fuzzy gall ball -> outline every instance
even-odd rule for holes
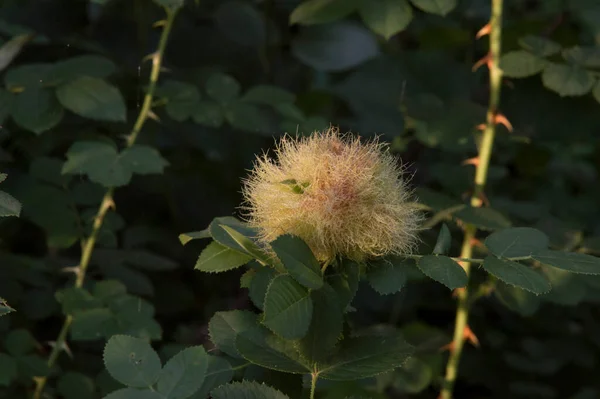
[[[297,235],[306,242],[320,261],[327,262],[339,256],[358,261],[390,254],[400,255],[410,252],[415,244],[420,216],[417,210],[409,201],[411,194],[402,178],[402,169],[384,145],[375,140],[367,142],[350,135],[341,135],[334,128],[323,132],[316,132],[309,136],[295,139],[287,136],[280,140],[275,151],[276,159],[269,158],[266,154],[258,158],[250,175],[244,182],[243,192],[246,203],[242,207],[249,224],[258,230],[260,239],[265,245],[284,234]]]

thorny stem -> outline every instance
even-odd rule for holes
[[[482,136],[475,176],[475,185],[471,199],[471,206],[479,208],[482,204],[481,198],[485,187],[495,134],[496,118],[500,98],[502,74],[499,64],[501,53],[502,18],[503,6],[503,0],[492,0],[492,6],[490,24],[489,45],[490,49],[489,58],[490,94],[485,129]],[[469,310],[469,293],[468,286],[458,292],[458,300],[455,325],[449,360],[447,364],[445,380],[440,395],[440,399],[452,399],[452,395],[464,342],[464,332],[468,322]],[[471,258],[473,250],[473,243],[477,229],[472,225],[466,225],[460,258]],[[472,261],[466,261],[462,263],[466,273],[470,277],[470,268]]]
[[[144,98],[143,104],[137,119],[131,132],[127,139],[126,144],[128,148],[133,146],[144,124],[150,115],[152,102],[154,93],[160,72],[163,58],[169,36],[175,17],[177,13],[177,9],[165,8],[167,17],[163,25],[163,30],[160,39],[157,51],[151,56],[152,60],[152,66],[149,86]],[[89,237],[82,241],[82,250],[75,283],[75,287],[82,288],[85,280],[86,274],[96,242],[100,234],[105,217],[110,208],[114,208],[114,202],[113,198],[114,188],[109,188],[105,194],[94,219],[92,231]],[[47,362],[48,368],[52,369],[57,360],[60,353],[64,347],[70,326],[72,322],[72,315],[67,315]],[[35,379],[36,387],[33,395],[33,399],[40,399],[47,381],[47,377],[40,377]]]
[[[177,13],[177,9],[165,8],[168,17],[164,23],[163,31],[160,38],[158,48],[156,52],[149,57],[152,59],[152,67],[150,75],[149,87],[146,94],[139,114],[131,133],[127,139],[127,146],[130,147],[135,143],[136,139],[151,111],[151,107],[154,93],[160,72],[165,51],[168,39],[175,17]]]

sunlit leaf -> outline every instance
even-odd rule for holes
[[[589,92],[592,88],[595,82],[593,75],[584,69],[574,64],[551,64],[545,67],[542,75],[542,79],[544,86],[562,96],[580,96]]]
[[[413,15],[412,9],[407,0],[361,0],[359,7],[359,14],[367,26],[373,31],[388,39],[406,28],[412,19]]]
[[[462,267],[456,262],[450,258],[444,256],[428,255],[420,258],[417,262],[418,268],[427,276],[443,284],[449,288],[454,289],[466,286],[468,279],[467,275]]]

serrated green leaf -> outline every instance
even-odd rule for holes
[[[152,282],[147,275],[124,265],[103,264],[99,264],[101,271],[105,278],[110,279],[116,279],[122,282],[127,288],[128,292],[139,295],[150,296],[154,296],[154,290]]]
[[[500,66],[505,76],[509,77],[520,78],[532,76],[542,71],[546,65],[546,61],[529,52],[522,50],[515,51],[512,51],[502,55],[500,62]]]
[[[548,39],[540,36],[529,35],[519,39],[519,45],[530,52],[540,57],[546,57],[560,53],[561,47],[559,44]]]
[[[322,361],[331,353],[342,333],[343,321],[343,309],[336,292],[329,284],[325,284],[320,290],[313,291],[310,293],[314,308],[313,309],[312,320],[307,333],[298,343],[298,348],[302,356],[308,360],[310,364]]]
[[[104,349],[103,355],[105,366],[112,377],[121,383],[127,386],[140,388],[152,386],[159,377],[161,370],[161,363],[158,355],[146,341],[136,338],[124,335],[115,335],[109,339]]]
[[[217,387],[230,382],[233,377],[234,371],[233,371],[230,363],[225,359],[221,357],[213,356],[209,356],[208,367],[203,385],[197,393],[193,397],[193,399],[202,399],[208,397],[210,391]]]
[[[224,112],[223,108],[217,103],[213,101],[204,100],[199,102],[191,115],[195,123],[205,126],[217,128],[223,125],[225,119]]]
[[[427,276],[443,284],[449,288],[454,289],[466,286],[468,282],[468,277],[463,268],[456,262],[450,258],[443,256],[431,255],[427,255],[420,258],[417,262],[418,268]]]
[[[195,266],[195,269],[205,272],[216,273],[232,270],[241,266],[249,262],[253,258],[250,256],[239,252],[226,247],[215,241],[209,244],[201,253]]]
[[[355,0],[309,0],[301,3],[294,9],[290,16],[290,24],[294,24],[298,23],[303,25],[320,24],[328,23],[342,19],[351,13],[357,8],[359,1]]]
[[[400,366],[410,357],[415,349],[398,334],[387,336],[361,336],[344,340],[340,349],[327,364],[319,365],[318,372],[320,377],[325,379],[343,381],[367,378],[393,369]]]
[[[210,224],[208,230],[212,238],[223,246],[230,248],[242,253],[246,253],[245,248],[232,237],[228,232],[224,230],[222,226],[227,226],[235,230],[242,235],[246,237],[253,238],[256,236],[256,231],[248,226],[247,224],[234,217],[227,216],[229,217],[216,217]]]
[[[98,299],[104,301],[112,299],[112,298],[122,296],[126,294],[126,286],[122,282],[115,280],[103,280],[95,283],[93,290],[93,296]]]
[[[110,309],[114,317],[115,326],[108,325],[105,329],[106,336],[110,336],[116,333],[127,334],[150,340],[154,340],[161,339],[162,334],[162,330],[160,326],[153,318],[155,312],[152,304],[141,298],[130,295],[120,295],[122,296],[113,297],[107,300]],[[113,330],[109,330],[112,326]]]
[[[426,12],[444,16],[454,9],[457,4],[457,0],[410,0],[416,7]]]
[[[580,96],[589,92],[592,88],[595,81],[592,74],[579,66],[572,64],[550,64],[544,68],[542,75],[542,80],[545,87],[557,93],[562,97],[567,96]]]
[[[249,269],[245,271],[240,278],[240,287],[243,288],[247,288],[249,289],[252,283],[252,281],[257,272],[257,270],[253,268]]]
[[[102,399],[164,399],[164,397],[158,393],[154,391],[147,389],[124,388],[112,392],[108,395]]]
[[[385,295],[392,294],[400,291],[405,285],[407,281],[407,268],[412,261],[398,256],[390,256],[374,261],[369,262],[367,272],[367,279],[372,288],[380,294]]]
[[[208,356],[202,346],[197,346],[184,349],[167,362],[161,372],[157,382],[157,392],[169,399],[186,399],[196,392],[203,385],[208,365]]]
[[[443,223],[441,228],[435,245],[433,250],[433,254],[440,255],[444,255],[449,251],[451,244],[451,235],[447,225]]]
[[[236,101],[230,104],[229,104],[224,113],[226,120],[235,128],[244,131],[262,133],[269,132],[271,125],[268,117],[260,107],[253,104],[241,101]]]
[[[175,121],[182,122],[189,118],[195,111],[198,106],[200,99],[200,94],[196,86],[188,83],[171,80],[167,80],[161,87],[159,92],[166,94],[167,103],[165,108],[168,115]]]
[[[58,124],[63,118],[63,108],[56,98],[51,89],[32,87],[15,96],[12,106],[12,116],[16,124],[23,128],[33,132],[39,134],[52,128]]]
[[[21,329],[16,329],[9,332],[4,341],[4,346],[7,352],[12,355],[18,357],[29,353],[35,350],[38,345],[35,339],[30,332],[24,329],[20,328]]]
[[[45,63],[35,63],[22,65],[15,68],[10,68],[5,75],[4,79],[7,89],[11,90],[12,89],[24,87],[25,89],[37,87],[42,87],[46,81],[46,77],[53,66],[53,64]]]
[[[587,274],[600,274],[600,258],[586,254],[567,252],[548,250],[542,250],[532,255],[533,259],[538,261],[543,264],[574,273]]]
[[[87,175],[93,181],[108,187],[126,185],[131,178],[131,172],[124,167],[117,161],[118,155],[116,148],[108,144],[99,142],[75,142],[69,149],[66,154],[67,160],[63,166],[62,174],[73,174],[82,173]]]
[[[279,336],[291,340],[303,338],[309,327],[311,321],[313,309],[313,304],[308,290],[296,282],[293,278],[288,275],[281,275],[274,278],[268,288],[265,298],[263,324]]]
[[[471,224],[483,230],[495,230],[510,227],[512,222],[499,212],[491,208],[484,208],[466,207],[460,210],[459,210],[453,214],[454,217],[459,219],[466,223]]]
[[[548,248],[549,242],[549,238],[542,232],[536,229],[527,227],[516,227],[502,230],[495,232],[486,238],[485,243],[486,247],[494,254],[500,257],[510,258],[515,257],[522,257],[529,256],[538,251]]]
[[[323,279],[320,264],[306,243],[301,238],[286,234],[279,237],[270,244],[273,250],[282,262],[285,268],[296,281],[308,288],[313,289],[318,289],[322,287],[323,283]]]
[[[406,28],[412,19],[413,15],[412,9],[407,0],[361,0],[359,7],[359,13],[362,19],[371,30],[381,35],[388,40],[393,36]]]
[[[261,325],[252,329],[247,330],[237,336],[235,341],[235,345],[238,351],[244,358],[253,363],[263,367],[283,372],[292,373],[301,373],[311,372],[310,368],[305,365],[292,341],[284,340],[278,337]]]
[[[548,281],[544,276],[527,266],[507,259],[498,258],[494,256],[489,256],[484,259],[483,267],[486,271],[504,282],[524,289],[537,294],[542,294],[550,291],[551,287]]]
[[[95,389],[93,380],[84,374],[76,372],[67,372],[59,378],[57,385],[57,389],[64,399],[77,399],[93,397]]]
[[[8,387],[11,383],[17,377],[18,373],[17,368],[17,364],[13,357],[3,353],[0,353],[0,386]]]
[[[275,271],[269,267],[261,267],[255,275],[250,285],[249,290],[249,294],[250,298],[256,307],[264,311],[264,301],[267,289],[272,280],[276,275]]]
[[[237,350],[235,344],[235,340],[238,335],[257,326],[257,316],[249,311],[233,310],[235,311],[218,312],[212,317],[209,323],[209,332],[211,340],[215,346],[225,353],[236,358],[242,358]]]
[[[106,308],[96,308],[92,309],[84,310],[78,312],[74,315],[70,330],[71,339],[78,341],[86,341],[97,340],[104,337],[116,328],[116,321],[111,311]]]
[[[234,228],[226,225],[219,225],[239,246],[239,247],[243,248],[244,252],[256,259],[261,261],[266,264],[270,264],[271,260],[267,254],[253,241],[251,239],[244,235]]]
[[[119,154],[114,146],[103,142],[85,141],[74,142],[67,152],[67,159],[62,169],[62,174],[75,174],[82,173],[87,175],[91,181],[101,184],[107,187],[116,187],[128,184],[132,177],[133,173],[141,174],[158,173],[162,172],[167,163],[156,150],[148,146],[136,145],[125,150]]]
[[[259,104],[269,105],[274,107],[279,106],[282,104],[294,103],[296,96],[292,93],[277,86],[257,85],[248,90],[241,99],[242,101]]]
[[[76,287],[70,287],[56,292],[55,296],[57,300],[62,306],[63,313],[67,315],[72,315],[82,311],[102,307],[101,301],[93,296],[85,289]]]
[[[21,203],[16,199],[12,196],[6,192],[0,191],[0,217],[20,216],[21,210]]]
[[[600,67],[600,47],[586,47],[576,46],[571,48],[563,50],[562,54],[564,59],[571,63],[572,63],[586,67],[591,67],[593,68]]]
[[[96,55],[82,55],[58,62],[51,67],[48,73],[48,80],[53,84],[59,84],[67,82],[83,76],[98,78],[106,78],[115,72],[116,68],[115,64],[107,58]]]
[[[268,386],[254,381],[243,381],[241,382],[236,382],[220,386],[211,392],[211,397],[214,399],[288,399],[290,398],[274,388]]]
[[[185,245],[189,242],[196,239],[211,238],[211,237],[210,233],[208,229],[205,229],[205,230],[193,232],[183,233],[178,236],[179,239],[182,245]]]
[[[132,173],[145,175],[148,174],[162,173],[165,167],[170,164],[161,156],[159,151],[152,147],[144,145],[135,145],[126,149],[119,154],[119,162],[123,164]]]
[[[126,108],[124,100],[119,90],[102,79],[84,76],[76,79],[58,87],[56,94],[60,103],[69,110],[83,117],[95,120],[118,122],[126,122]]]
[[[238,82],[232,76],[222,73],[213,73],[208,79],[205,86],[206,93],[212,98],[220,102],[229,102],[237,98],[240,94],[241,88]]]

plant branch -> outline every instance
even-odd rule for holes
[[[461,257],[449,257],[453,260],[457,262],[468,263],[473,264],[471,263],[483,264],[485,259],[478,258],[464,257],[462,256],[466,254],[461,251]],[[514,257],[502,258],[504,259],[514,261],[520,261],[527,260],[531,259],[531,256],[521,256],[519,257]],[[429,255],[403,255],[404,257],[414,259],[419,259],[423,257]]]
[[[482,197],[487,180],[488,170],[494,142],[497,112],[499,104],[501,90],[502,72],[499,66],[501,54],[502,18],[503,6],[503,0],[492,0],[492,6],[489,30],[489,47],[488,62],[490,82],[490,88],[489,103],[486,118],[486,124],[481,140],[475,176],[475,184],[470,203],[474,207],[480,207],[482,203]],[[458,291],[458,301],[454,331],[449,360],[447,364],[446,373],[440,396],[441,399],[452,399],[454,386],[456,379],[465,338],[464,333],[467,326],[469,313],[469,286],[464,289]],[[473,243],[477,230],[474,225],[466,225],[460,257],[464,259],[471,258],[473,251]],[[462,261],[466,273],[470,278],[470,268],[472,261]]]
[[[127,139],[126,146],[129,147],[133,146],[144,124],[151,113],[151,106],[156,85],[160,73],[162,62],[168,39],[175,17],[177,13],[177,9],[173,9],[165,8],[167,14],[167,18],[163,25],[164,27],[161,35],[157,52],[151,56],[153,61],[150,77],[150,83],[147,91],[145,95],[143,104],[137,119],[131,132]],[[82,288],[85,281],[87,270],[89,266],[96,243],[100,234],[105,217],[109,210],[114,207],[114,202],[113,198],[114,188],[109,188],[105,194],[94,219],[92,231],[89,237],[82,241],[82,250],[75,283],[75,287]],[[56,342],[48,359],[47,364],[50,371],[57,360],[60,353],[64,347],[70,326],[72,322],[72,315],[67,315]],[[47,377],[36,378],[36,388],[33,395],[33,399],[40,399],[47,381]]]
[[[310,399],[315,399],[316,385],[318,378],[318,373],[313,372],[311,375],[311,382]]]

